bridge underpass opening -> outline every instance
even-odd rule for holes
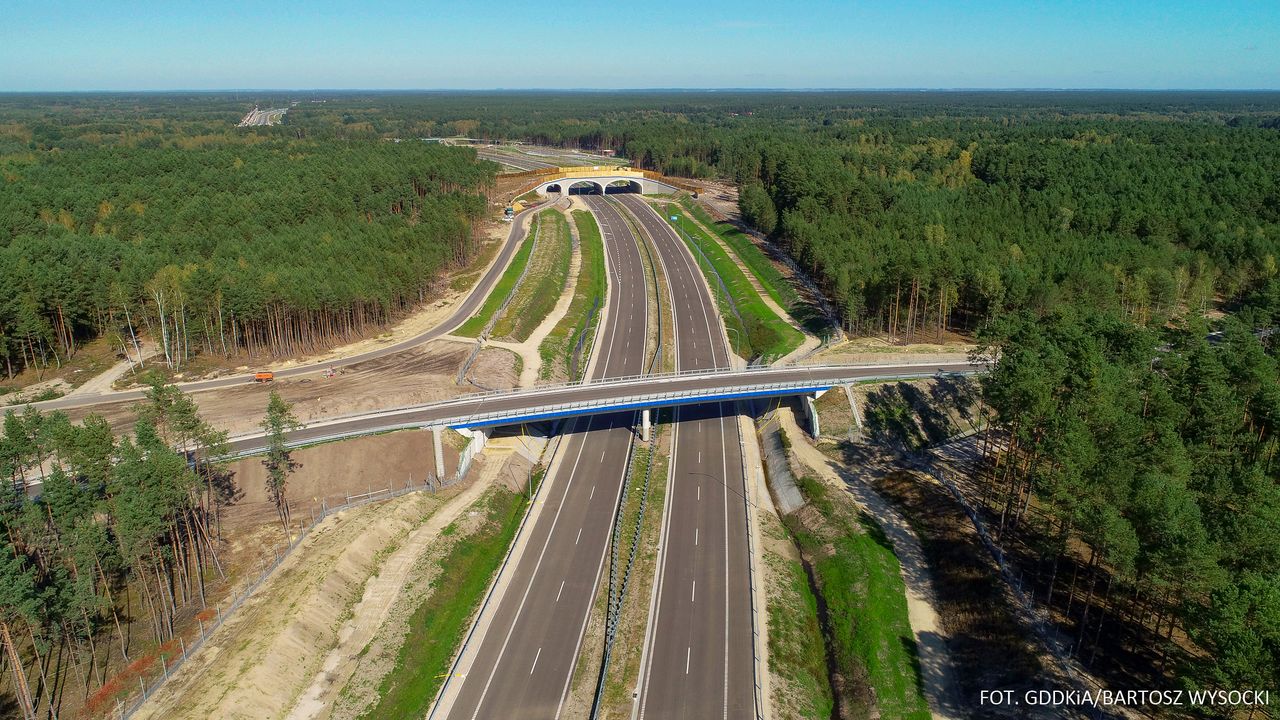
[[[545,187],[545,193],[558,193],[562,192],[561,184],[550,184]]]
[[[579,181],[568,186],[567,195],[600,195],[604,194],[604,189],[600,184],[590,181]]]
[[[605,187],[605,194],[622,194],[626,193],[635,194],[641,194],[643,189],[640,183],[634,180],[626,180],[624,179],[611,182]]]

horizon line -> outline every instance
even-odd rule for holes
[[[0,89],[0,95],[104,94],[227,93],[354,93],[358,92],[387,93],[594,93],[615,92],[619,93],[670,92],[682,93],[705,92],[709,93],[726,92],[783,93],[891,92],[952,93],[977,92],[1062,92],[1206,93],[1210,92],[1255,93],[1280,92],[1280,87],[1268,88],[1158,87],[1001,87],[968,86],[960,87],[899,86],[871,87],[779,87],[745,86],[669,87],[656,86],[652,87],[617,87],[449,88],[376,87],[246,88],[76,89],[24,90]]]

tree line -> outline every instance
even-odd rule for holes
[[[225,451],[226,435],[201,419],[192,400],[172,386],[155,385],[148,392],[131,435],[117,438],[105,419],[93,414],[74,425],[61,413],[43,414],[29,407],[22,413],[6,412],[0,444],[0,533],[0,632],[13,689],[25,718],[61,705],[61,695],[76,682],[86,696],[103,686],[119,663],[136,656],[140,644],[132,630],[142,628],[156,646],[173,639],[177,614],[205,606],[207,577],[226,577],[219,555],[220,511],[237,493],[222,467],[207,459]],[[27,492],[27,483],[41,482],[38,497]]]
[[[226,581],[235,568],[225,567],[219,552],[227,547],[221,520],[226,508],[243,496],[222,458],[227,452],[227,434],[203,420],[193,399],[173,386],[155,382],[148,389],[131,434],[117,434],[102,417],[92,414],[76,425],[59,412],[44,414],[31,408],[5,413],[0,445],[0,639],[12,689],[24,718],[60,715],[68,688],[79,685],[73,696],[91,699],[105,690],[124,665],[174,641],[178,617],[202,611],[210,603],[208,583]],[[271,392],[262,423],[267,450],[261,462],[267,470],[266,491],[287,539],[292,528],[287,492],[288,478],[298,466],[286,444],[288,432],[300,427],[290,404]],[[38,493],[28,492],[27,485],[39,482]]]
[[[1220,335],[1209,335],[1202,321],[1147,331],[1116,315],[1067,307],[1042,314],[1026,312],[1007,315],[982,331],[983,356],[996,359],[993,372],[982,380],[984,399],[995,416],[984,445],[994,462],[978,480],[997,543],[1008,551],[1021,550],[1030,556],[1026,580],[1037,600],[1058,608],[1074,628],[1073,649],[1086,663],[1096,660],[1099,646],[1121,637],[1127,653],[1153,652],[1149,661],[1191,686],[1218,689],[1273,688],[1280,685],[1280,484],[1280,367],[1261,339],[1244,324],[1228,318]],[[1181,651],[1188,639],[1201,650]],[[1001,453],[992,444],[1007,437]]]

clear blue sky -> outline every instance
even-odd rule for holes
[[[522,2],[265,0],[251,1],[5,0],[0,11],[0,90],[118,90],[296,88],[609,88],[696,87],[879,88],[888,87],[1255,88],[1280,89],[1280,0],[1118,0],[1090,2],[1065,0],[860,0],[795,2],[786,0],[631,0]]]

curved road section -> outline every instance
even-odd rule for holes
[[[494,602],[482,610],[430,717],[464,720],[520,718],[558,718],[564,709],[584,633],[601,576],[633,438],[634,411],[574,419],[524,533],[516,541],[517,550],[495,585]],[[616,209],[597,198],[586,200],[601,226],[608,261],[609,297],[590,372],[593,379],[639,375],[643,369],[648,321],[645,277],[636,240]]]

